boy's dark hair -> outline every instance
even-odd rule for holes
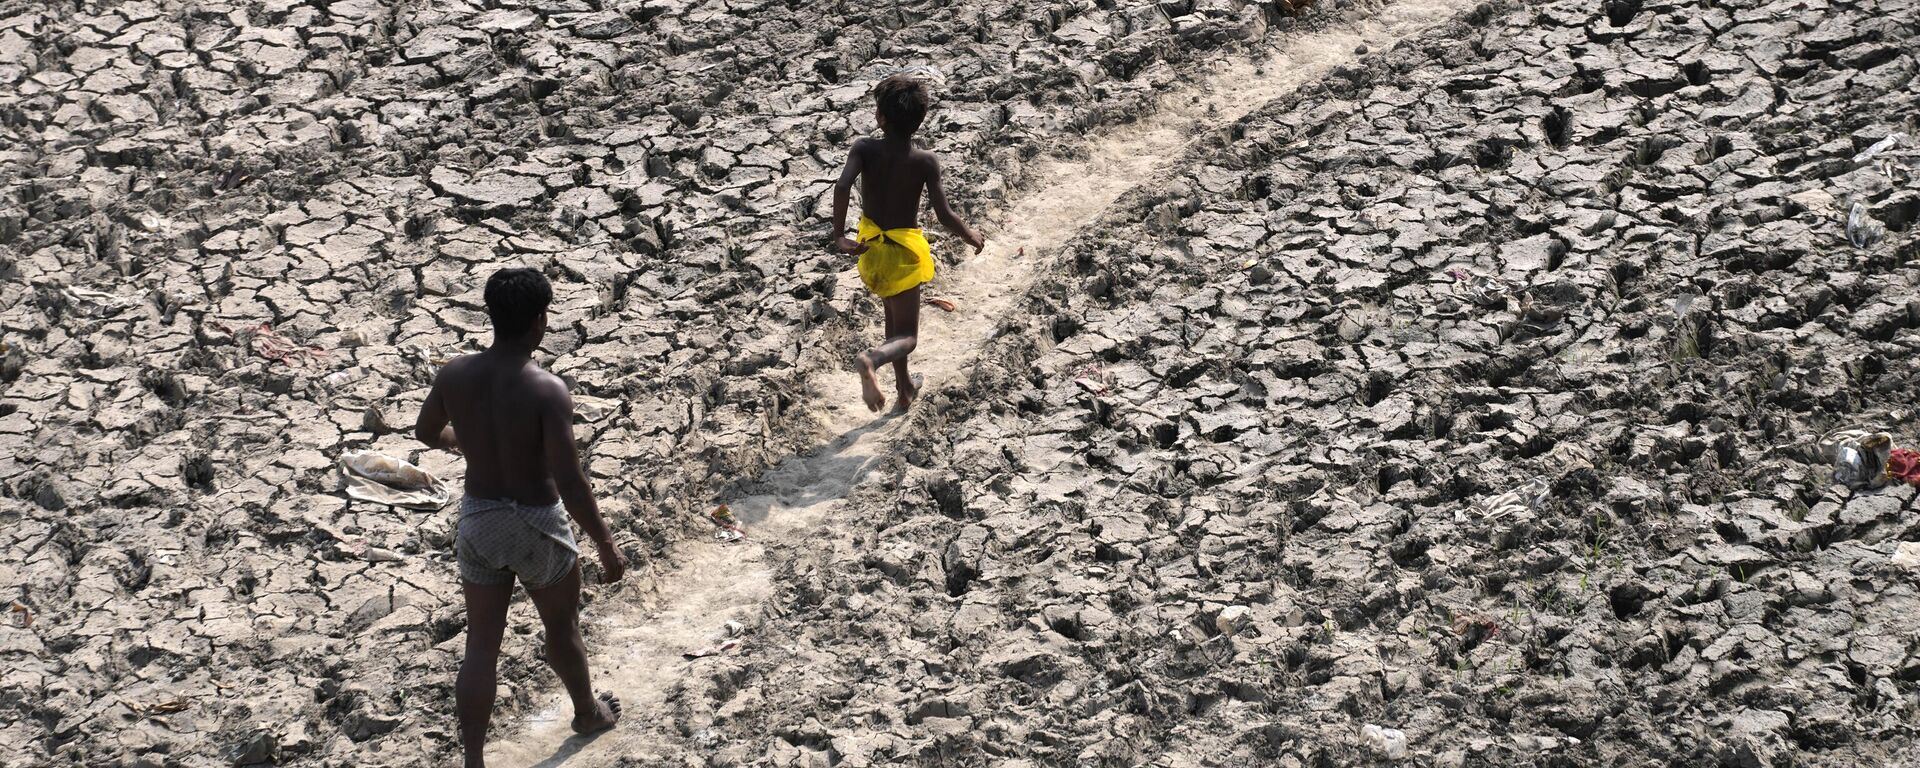
[[[906,74],[895,74],[882,80],[874,89],[878,110],[885,119],[888,133],[913,134],[922,123],[929,107],[930,97],[927,87],[922,81]]]
[[[486,308],[496,333],[505,336],[515,336],[526,332],[533,326],[534,320],[547,310],[552,298],[552,288],[546,277],[537,270],[522,267],[499,270],[489,278],[484,291]]]

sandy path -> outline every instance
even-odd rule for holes
[[[846,372],[815,383],[823,399],[809,405],[837,438],[811,452],[793,457],[762,474],[754,485],[770,492],[728,501],[753,537],[741,544],[693,543],[676,552],[676,569],[659,578],[655,600],[585,619],[597,626],[592,664],[597,688],[617,693],[625,703],[628,718],[619,729],[590,740],[570,736],[570,708],[556,686],[527,727],[497,722],[489,763],[507,766],[602,766],[620,758],[657,756],[662,743],[678,740],[647,715],[662,708],[674,682],[700,662],[683,660],[682,653],[708,645],[723,634],[723,623],[755,612],[774,592],[765,542],[803,536],[836,511],[908,419],[875,415],[864,409],[856,376]],[[1205,81],[1168,93],[1153,116],[1092,136],[1085,158],[1044,160],[1033,172],[1029,188],[1000,213],[1004,229],[984,232],[989,241],[985,252],[944,268],[931,293],[959,303],[958,313],[923,309],[921,346],[912,363],[930,393],[960,383],[1006,312],[1023,296],[1052,247],[1077,237],[1125,192],[1163,175],[1195,137],[1230,124],[1264,104],[1355,60],[1358,50],[1383,50],[1446,19],[1459,6],[1448,0],[1403,0],[1353,23],[1295,36],[1280,46],[1218,61]],[[882,391],[892,396],[891,375],[882,373]]]

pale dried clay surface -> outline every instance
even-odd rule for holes
[[[1408,2],[1302,11],[1278,3],[646,3],[16,3],[0,7],[0,318],[7,346],[0,369],[0,588],[22,607],[0,624],[0,763],[416,765],[452,759],[451,686],[463,625],[448,547],[452,512],[406,512],[345,499],[334,460],[368,447],[416,460],[458,486],[458,457],[420,450],[403,432],[438,360],[485,342],[480,282],[508,263],[545,268],[559,291],[548,362],[582,395],[579,432],[595,481],[638,567],[623,587],[591,589],[585,620],[601,683],[629,700],[626,725],[594,741],[564,739],[530,606],[515,606],[493,757],[510,765],[1334,765],[1372,761],[1362,724],[1402,729],[1419,764],[1844,765],[1913,762],[1920,688],[1920,593],[1894,549],[1920,536],[1912,486],[1849,492],[1807,450],[1830,429],[1872,425],[1912,445],[1920,206],[1914,2]],[[944,76],[928,139],[991,245],[978,257],[938,242],[951,316],[930,312],[916,365],[929,387],[910,415],[876,420],[859,407],[846,357],[877,333],[877,308],[822,240],[826,185],[848,141],[871,127],[864,88],[888,69],[928,64]],[[712,544],[702,513],[724,500],[749,524],[747,544]],[[687,662],[730,619],[743,627],[739,651]],[[1849,242],[1846,215],[1856,201],[1879,236]]]

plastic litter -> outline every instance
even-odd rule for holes
[[[738,649],[744,644],[744,640],[737,638],[729,638],[713,645],[683,654],[684,658],[691,660],[725,654]]]
[[[144,709],[144,713],[150,716],[169,714],[185,711],[191,706],[191,702],[183,697],[148,704]]]
[[[586,396],[576,396],[574,400],[576,414],[581,421],[589,423],[597,422],[605,419],[620,412],[620,404],[616,401]]]
[[[1364,725],[1361,732],[1362,740],[1375,750],[1390,760],[1399,760],[1406,757],[1408,743],[1406,735],[1398,729],[1386,728],[1370,723]]]
[[[1869,248],[1878,243],[1882,234],[1878,225],[1868,216],[1864,205],[1856,200],[1850,207],[1846,225],[1846,234],[1848,239],[1855,247],[1864,249]]]
[[[318,364],[328,354],[320,347],[302,345],[292,341],[274,330],[269,324],[263,323],[243,332],[218,321],[205,322],[207,328],[231,335],[238,339],[245,335],[249,340],[249,346],[252,352],[270,361],[282,362],[291,367],[300,367],[307,364]]]
[[[1883,152],[1896,146],[1907,137],[1903,132],[1893,132],[1852,157],[1854,163],[1866,163]]]
[[[356,365],[326,375],[322,379],[323,384],[330,389],[341,389],[356,382],[365,377],[367,371],[363,367]]]
[[[370,562],[403,562],[406,558],[399,553],[389,549],[369,546],[364,553],[364,558]]]
[[[925,83],[934,95],[945,89],[946,81],[945,77],[938,67],[931,65],[916,65],[903,67],[890,67],[882,69],[874,80],[876,84],[885,78],[897,75],[905,75]]]
[[[739,621],[729,620],[723,623],[723,633],[714,637],[709,645],[694,651],[683,653],[685,659],[691,660],[728,653],[736,650],[744,645],[745,628]]]
[[[723,504],[709,514],[710,520],[721,529],[716,536],[722,541],[730,543],[739,541],[745,538],[745,531],[727,505]]]
[[[1112,374],[1100,366],[1088,364],[1078,369],[1073,373],[1073,382],[1088,392],[1096,396],[1106,394],[1114,384],[1114,378]]]
[[[123,296],[79,286],[70,286],[66,288],[69,304],[75,309],[77,314],[88,317],[110,317],[137,306],[142,302],[137,297]]]
[[[1830,434],[1820,442],[1820,453],[1834,468],[1833,481],[1853,489],[1880,488],[1888,482],[1888,468],[1892,450],[1890,434],[1883,432],[1869,432],[1858,429],[1843,429]]]
[[[1582,742],[1577,738],[1546,736],[1522,735],[1517,734],[1511,736],[1516,747],[1522,750],[1542,752],[1549,751],[1563,747],[1576,746]]]
[[[1482,641],[1496,637],[1500,632],[1499,621],[1484,615],[1463,613],[1454,617],[1450,625],[1452,630],[1459,636],[1463,638],[1470,638],[1476,642]]]
[[[1223,608],[1215,618],[1216,629],[1223,635],[1235,635],[1244,627],[1251,612],[1247,606],[1236,605]]]
[[[1483,307],[1494,306],[1504,303],[1513,290],[1505,281],[1470,273],[1460,269],[1450,269],[1445,273],[1455,280],[1453,292],[1471,303]]]
[[[1537,508],[1544,502],[1550,490],[1550,485],[1544,478],[1536,477],[1518,487],[1490,498],[1482,503],[1482,519],[1497,519],[1511,514],[1524,513]],[[1463,508],[1455,511],[1455,522],[1466,522],[1468,518]]]
[[[1890,563],[1897,566],[1920,569],[1920,542],[1904,541],[1898,543],[1895,551],[1890,558]]]
[[[401,459],[375,452],[368,451],[346,453],[338,460],[346,482],[346,493],[352,498],[399,507],[426,510],[437,509],[445,505],[451,496],[444,483],[436,477]]]

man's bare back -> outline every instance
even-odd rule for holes
[[[460,448],[468,463],[465,482],[465,494],[482,498],[509,500],[528,505],[550,505],[560,499],[551,474],[543,444],[553,430],[546,427],[549,420],[563,418],[562,427],[570,430],[571,400],[563,382],[530,360],[517,360],[484,353],[466,355],[449,362],[440,373],[435,386],[460,442]]]
[[[469,460],[463,489],[468,498],[509,501],[528,506],[549,506],[562,501],[568,514],[597,545],[607,581],[619,580],[625,563],[614,546],[579,460],[572,431],[573,402],[564,382],[531,361],[532,345],[499,341],[486,351],[457,358],[443,367],[424,403],[416,430],[418,438],[429,446],[460,450]]]

